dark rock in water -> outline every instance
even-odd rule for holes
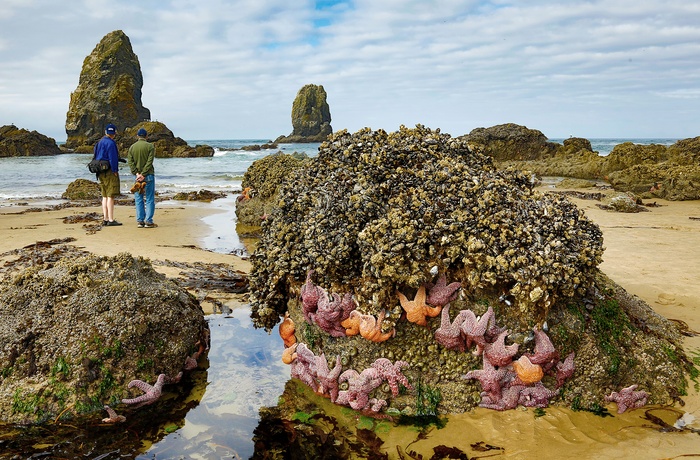
[[[331,118],[329,106],[326,100],[327,95],[323,86],[319,85],[308,84],[300,89],[293,103],[292,110],[292,120],[293,132],[288,136],[281,136],[276,139],[274,143],[300,143],[323,142],[333,132],[330,124]]]
[[[533,160],[552,157],[558,148],[558,144],[549,142],[542,132],[511,123],[485,128],[476,128],[463,138],[469,143],[471,149],[492,157],[496,161],[521,160]]]
[[[62,195],[62,199],[75,200],[97,200],[101,199],[101,194],[98,183],[96,182],[84,179],[77,179],[69,184],[66,190]]]
[[[30,423],[94,412],[98,420],[102,418],[103,406],[109,405],[121,413],[120,400],[141,394],[126,387],[129,382],[137,379],[153,385],[160,374],[166,374],[166,382],[172,382],[183,369],[186,358],[198,350],[197,341],[208,346],[208,326],[197,300],[185,290],[155,271],[147,260],[122,253],[114,257],[99,257],[68,246],[45,247],[20,250],[12,272],[5,263],[0,291],[0,342],[3,346],[0,356],[0,419],[4,422]]]
[[[143,78],[138,58],[134,53],[129,39],[120,29],[108,34],[99,42],[90,55],[85,58],[80,75],[78,87],[71,95],[66,121],[67,142],[65,147],[73,148],[83,145],[92,145],[104,135],[105,126],[109,123],[114,123],[120,132],[142,121],[150,119],[150,111],[141,104]]]
[[[220,198],[224,198],[227,194],[220,192],[214,192],[207,190],[201,190],[196,192],[180,192],[173,196],[173,200],[184,201],[197,201],[210,202]]]
[[[603,254],[602,231],[565,197],[539,193],[531,174],[496,169],[490,157],[471,150],[469,141],[418,126],[389,133],[364,129],[356,133],[337,132],[320,146],[318,155],[288,174],[275,196],[276,204],[263,222],[249,273],[253,325],[270,330],[286,315],[295,328],[282,360],[290,361],[292,375],[337,403],[380,416],[422,416],[466,411],[478,405],[503,410],[521,405],[543,407],[550,403],[591,410],[602,407],[609,391],[635,384],[650,394],[649,403],[667,403],[686,393],[685,375],[691,366],[675,326],[606,277],[598,268]]]
[[[244,175],[242,183],[243,191],[236,204],[237,228],[239,235],[252,235],[257,234],[265,215],[275,206],[276,194],[280,185],[295,169],[299,168],[308,157],[304,154],[287,154],[279,152],[253,162]]]
[[[138,130],[142,128],[148,132],[147,140],[154,144],[156,158],[173,158],[212,157],[214,154],[214,150],[211,146],[205,145],[190,146],[186,141],[179,137],[174,136],[173,132],[162,122],[145,121],[128,128],[122,133],[117,135],[116,140],[120,152],[120,156],[127,157],[129,147],[136,142]]]
[[[63,153],[56,143],[54,139],[46,136],[35,131],[29,131],[25,129],[20,129],[13,125],[0,126],[0,157],[25,156],[42,156],[55,155]]]

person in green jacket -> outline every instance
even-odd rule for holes
[[[137,224],[139,228],[153,228],[157,226],[153,221],[153,217],[155,212],[155,179],[153,162],[155,157],[155,149],[154,145],[146,140],[148,134],[146,130],[142,128],[137,131],[137,140],[129,149],[127,158],[127,162],[131,172],[135,177],[136,182],[133,189],[135,198],[136,216]]]

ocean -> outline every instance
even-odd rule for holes
[[[157,191],[162,194],[172,194],[180,192],[198,191],[204,189],[223,192],[240,192],[244,173],[254,161],[281,150],[285,153],[303,152],[312,157],[318,154],[319,143],[303,144],[279,144],[277,149],[254,151],[241,150],[242,146],[267,143],[269,139],[238,139],[234,140],[188,140],[189,145],[206,144],[215,148],[215,156],[206,158],[182,158],[156,159],[155,163]],[[39,157],[22,157],[0,158],[0,206],[7,206],[22,200],[59,200],[69,183],[79,178],[95,180],[94,175],[87,170],[86,165],[90,158],[90,154],[64,154],[55,156]],[[633,142],[639,144],[657,144],[670,145],[679,140],[666,138],[632,139],[617,138],[613,139],[590,139],[593,150],[605,157],[616,145],[625,142]],[[122,178],[122,192],[126,194],[132,185],[129,171],[125,164],[121,164]],[[564,139],[550,139],[551,142],[563,143]]]

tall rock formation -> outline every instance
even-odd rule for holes
[[[143,78],[138,59],[134,53],[129,39],[120,29],[108,34],[99,42],[90,55],[85,58],[81,72],[78,86],[71,96],[65,127],[67,135],[66,147],[73,148],[84,145],[93,145],[103,134],[106,123],[114,123],[120,131],[150,119],[150,111],[142,105],[141,98],[142,94]]]
[[[321,142],[325,141],[328,135],[332,134],[331,119],[329,106],[326,100],[327,95],[322,85],[309,84],[302,87],[297,94],[292,107],[292,120],[293,132],[288,136],[281,136],[276,139],[275,143],[300,143]]]

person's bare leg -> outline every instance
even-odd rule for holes
[[[108,216],[107,220],[111,222],[112,221],[114,221],[114,208],[115,204],[114,197],[108,197],[106,198],[107,208],[107,216]]]
[[[103,196],[102,201],[103,221],[109,221],[109,213],[108,202],[109,198]]]

